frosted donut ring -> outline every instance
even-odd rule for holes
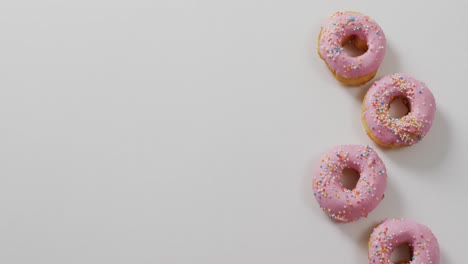
[[[410,220],[392,219],[387,219],[376,227],[370,237],[369,244],[369,263],[372,264],[380,263],[385,264],[390,264],[394,263],[390,259],[391,254],[394,249],[401,244],[408,243],[412,251],[413,256],[410,264],[440,264],[440,251],[437,239],[428,227]]]
[[[387,147],[393,147],[393,148],[412,145],[422,140],[431,128],[435,113],[436,107],[436,103],[433,95],[424,83],[404,74],[397,73],[385,77],[375,82],[369,89],[364,99],[362,120],[367,133],[377,144]],[[405,116],[398,118],[392,117],[389,112],[390,103],[397,97],[402,97],[407,104],[410,112]]]
[[[318,52],[320,56],[325,62],[337,80],[345,84],[354,86],[363,84],[372,79],[375,75],[384,58],[386,49],[386,39],[382,29],[373,19],[366,15],[354,12],[336,12],[330,18],[322,27],[319,36],[319,44]],[[350,39],[357,48],[366,52],[358,57],[353,57],[343,51],[343,47]]]
[[[313,187],[314,195],[320,206],[329,216],[338,221],[349,222],[368,215],[380,202],[383,198],[387,182],[387,177],[385,165],[374,150],[368,146],[358,145],[343,145],[332,148],[323,155],[313,178]],[[356,170],[360,176],[355,188],[353,190],[345,189],[340,182],[343,170],[349,168]]]

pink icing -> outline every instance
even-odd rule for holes
[[[313,185],[314,195],[323,210],[333,218],[339,221],[347,222],[355,220],[361,217],[366,217],[380,202],[383,198],[384,192],[386,188],[387,179],[386,168],[382,161],[374,150],[368,146],[358,145],[341,145],[333,148],[326,152],[322,157],[313,179]],[[340,182],[342,171],[346,168],[350,168],[355,170],[361,175],[354,190],[345,189]]]
[[[390,144],[395,146],[412,145],[420,141],[427,133],[431,129],[436,107],[435,99],[431,92],[424,83],[406,75],[397,73],[385,77],[374,83],[369,90],[365,98],[365,110],[363,113],[363,117],[372,133],[378,140],[387,145]],[[389,115],[389,105],[393,99],[400,96],[406,98],[409,103],[410,112],[405,116],[401,118],[394,118]]]
[[[392,219],[387,219],[374,229],[373,233],[371,234],[369,248],[369,263],[374,264],[379,263],[386,264],[390,264],[394,263],[390,259],[393,249],[399,245],[406,243],[410,244],[413,251],[413,258],[410,264],[440,264],[440,252],[438,242],[436,238],[429,228],[425,226],[410,220]]]
[[[359,13],[347,12],[335,12],[330,18],[322,27],[319,43],[319,51],[321,56],[335,73],[345,78],[356,78],[370,73],[376,71],[382,62],[386,51],[386,39],[382,30],[378,24],[368,16]],[[356,57],[352,57],[343,51],[343,43],[349,36],[356,36],[367,42],[368,50],[360,56]]]

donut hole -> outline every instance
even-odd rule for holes
[[[367,41],[363,39],[362,39],[355,35],[351,35],[350,37],[344,39],[342,46],[344,50],[349,56],[353,57],[357,57],[362,55],[367,52],[368,48]]]
[[[409,102],[406,97],[401,96],[399,96],[392,99],[389,105],[389,113],[391,117],[396,118],[401,118],[407,115],[410,111],[410,106]]]
[[[360,177],[360,175],[358,171],[354,169],[350,168],[346,168],[344,169],[343,169],[340,180],[340,182],[343,188],[349,190],[353,190],[355,189]]]
[[[392,263],[401,264],[409,264],[411,261],[413,257],[413,250],[410,244],[408,243],[403,243],[394,248],[391,254],[390,259]]]

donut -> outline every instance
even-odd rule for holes
[[[372,19],[368,16],[360,13],[347,11],[349,12],[336,12],[330,18],[321,28],[319,35],[318,54],[325,62],[330,70],[334,75],[336,79],[346,85],[352,86],[356,86],[364,84],[372,79],[376,74],[378,69],[384,58],[386,49],[386,39],[383,31],[379,25]],[[343,48],[344,45],[350,41],[355,47],[364,52],[362,55],[355,57],[350,56]]]
[[[396,73],[387,76],[379,80],[372,85],[365,96],[362,107],[362,122],[367,133],[373,141],[382,146],[396,148],[403,146],[409,146],[421,141],[431,128],[434,117],[436,106],[434,96],[424,83],[413,78],[400,73]],[[402,98],[409,110],[408,114],[400,118],[392,117],[389,112],[390,104],[395,98]]]
[[[324,153],[313,177],[313,191],[315,197],[323,211],[327,213],[333,219],[340,222],[350,222],[362,217],[366,217],[380,202],[383,198],[387,182],[387,177],[385,165],[374,150],[370,146],[356,145],[341,145],[332,148]],[[359,173],[360,177],[355,188],[351,190],[344,188],[340,182],[343,170],[347,168],[354,169]]]
[[[411,220],[395,219],[387,219],[378,225],[373,231],[370,237],[369,244],[369,263],[372,264],[380,263],[389,264],[393,263],[390,259],[392,251],[398,246],[407,242],[412,250],[412,259],[410,264],[440,264],[440,252],[437,239],[428,227]]]

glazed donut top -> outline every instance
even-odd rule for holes
[[[410,263],[413,264],[440,264],[440,252],[438,242],[436,238],[429,228],[416,222],[410,220],[394,219],[388,219],[383,221],[380,225],[376,227],[371,235],[369,243],[369,260],[371,264],[378,263],[389,264],[393,263],[390,258],[392,251],[399,245],[406,243],[410,244],[413,252],[413,258]]]
[[[380,26],[372,19],[366,15],[354,12],[335,12],[322,28],[319,41],[319,51],[321,56],[333,70],[337,74],[345,78],[355,78],[377,71],[384,57],[386,48],[386,38]],[[356,57],[352,57],[343,51],[343,44],[352,36],[356,36],[361,39],[366,41],[368,46],[368,50],[360,56]]]
[[[431,92],[424,83],[404,74],[396,73],[383,78],[373,84],[367,93],[364,104],[365,109],[363,116],[369,128],[377,139],[385,144],[389,144],[397,146],[404,145],[412,145],[420,141],[427,133],[431,127],[435,112],[436,105],[434,97]],[[405,116],[400,118],[395,118],[390,115],[389,110],[390,104],[393,99],[400,96],[404,97],[409,103],[410,112]]]
[[[340,221],[349,222],[368,215],[381,201],[386,188],[387,180],[386,168],[382,161],[375,151],[370,146],[356,145],[341,145],[332,148],[323,155],[313,179],[313,185],[314,195],[323,210],[334,219]],[[340,181],[343,169],[350,168],[355,170],[361,175],[355,187],[353,190],[344,189]]]

